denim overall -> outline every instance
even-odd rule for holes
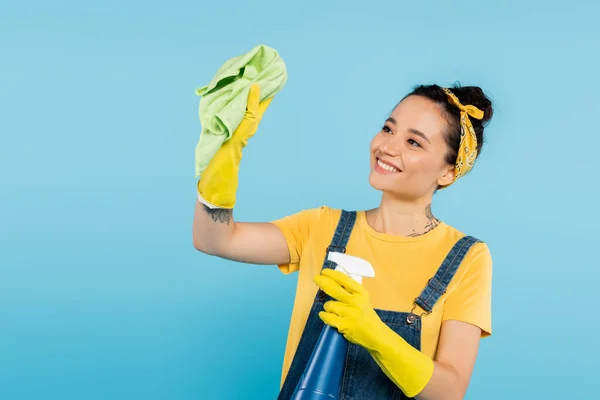
[[[436,302],[445,292],[447,287],[467,252],[478,240],[468,235],[457,241],[446,257],[434,276],[415,300],[411,312],[398,312],[375,309],[381,320],[416,349],[421,350],[421,336],[422,316],[430,313]],[[365,348],[350,342],[347,353],[339,400],[386,399],[401,400],[407,398],[403,393],[383,372]],[[319,289],[310,312],[303,332],[289,370],[277,400],[287,400],[291,397],[317,342],[324,325],[318,314],[323,308],[324,303],[332,298]],[[356,212],[343,211],[334,235],[326,254],[323,268],[335,268],[336,264],[326,258],[329,252],[345,252],[345,248],[356,220]],[[423,314],[417,315],[413,312],[417,306],[424,310]]]

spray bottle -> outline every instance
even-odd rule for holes
[[[343,375],[348,342],[335,328],[325,324],[307,365],[290,400],[338,400],[339,398],[341,380]],[[360,258],[336,252],[331,252],[327,255],[329,260],[337,264],[336,270],[342,271],[358,282],[362,284],[362,277],[374,277],[375,273],[371,264]]]

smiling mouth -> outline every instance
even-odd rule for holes
[[[382,169],[387,172],[401,172],[401,170],[393,166],[382,161],[378,158],[376,160],[376,165]]]

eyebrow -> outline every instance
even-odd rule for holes
[[[411,128],[409,128],[409,132],[410,132],[416,135],[421,137],[428,142],[431,143],[425,134],[418,130]]]
[[[422,138],[428,142],[431,143],[427,136],[422,132],[418,130],[413,128],[409,128],[408,130],[409,132],[418,136]],[[397,121],[392,117],[390,117],[385,121],[388,122],[389,122],[395,125],[397,125]]]

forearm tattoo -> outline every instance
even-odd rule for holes
[[[212,209],[203,204],[204,209],[214,222],[223,223],[229,225],[232,219],[232,209]]]

